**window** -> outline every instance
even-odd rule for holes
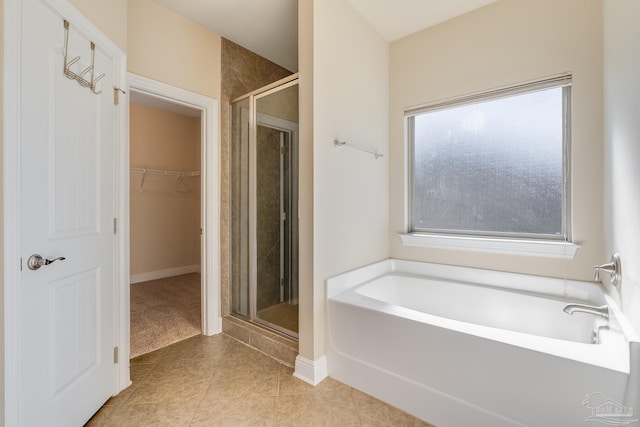
[[[567,241],[569,237],[569,126],[571,75],[563,75],[546,80],[413,109],[406,111],[410,151],[409,192],[409,233],[427,233]]]

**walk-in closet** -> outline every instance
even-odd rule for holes
[[[133,92],[130,107],[130,260],[131,282],[131,358],[135,357],[201,333],[201,135],[200,112]]]

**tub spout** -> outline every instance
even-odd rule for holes
[[[609,309],[607,305],[599,306],[601,307],[579,304],[567,304],[563,309],[563,311],[571,315],[575,312],[581,312],[588,313],[600,316],[606,318],[604,319],[609,319]]]

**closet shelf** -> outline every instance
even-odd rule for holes
[[[202,175],[200,171],[187,172],[183,172],[166,170],[148,169],[142,168],[130,168],[130,172],[137,172],[142,173],[142,175],[139,187],[139,191],[142,192],[144,191],[144,185],[147,174],[156,175],[175,176],[176,180],[173,191],[175,193],[179,192],[178,188],[182,182],[183,178],[188,177],[193,177]]]
[[[201,171],[188,172],[184,172],[165,170],[150,169],[142,168],[130,168],[130,171],[134,172],[138,172],[146,174],[153,174],[173,176],[189,177],[196,176],[201,176]]]

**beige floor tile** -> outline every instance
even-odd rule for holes
[[[289,426],[293,427],[308,426],[342,426],[346,427],[353,426],[360,426],[360,421],[356,412],[355,407],[351,398],[343,399],[330,393],[323,393],[319,394],[296,394],[283,396],[279,396],[277,404],[276,421],[276,426]]]
[[[331,378],[327,378],[315,387],[300,380],[293,376],[294,369],[281,365],[280,374],[280,378],[278,394],[279,396],[295,394],[304,394],[308,393],[317,394],[327,392],[329,392],[344,399],[349,399],[351,394],[351,388]]]
[[[203,397],[209,385],[209,380],[194,381],[177,377],[170,377],[168,378],[160,378],[156,380],[147,379],[135,389],[127,401],[127,404],[138,404],[180,402],[200,401]]]
[[[228,344],[223,357],[220,362],[220,367],[225,368],[230,368],[257,365],[264,366],[275,369],[279,368],[279,362],[263,353],[260,352],[238,341],[234,340]]]
[[[112,415],[117,412],[117,408],[114,404],[109,406],[104,406],[95,414],[93,416],[85,425],[85,427],[101,426],[105,426],[112,425]]]
[[[131,396],[135,387],[133,384],[126,389],[122,391],[117,395],[110,398],[104,405],[104,407],[116,407],[126,402]]]
[[[175,376],[181,377],[185,379],[202,380],[206,380],[211,379],[218,365],[218,361],[214,359],[209,359],[204,358],[200,359],[176,359],[162,360],[146,378],[147,379],[163,378]]]
[[[87,425],[92,426],[285,426],[372,426],[431,426],[402,411],[330,378],[313,387],[293,377],[293,369],[225,335],[212,337],[198,336],[131,360],[131,376],[133,384],[117,396],[109,400]]]
[[[207,359],[220,360],[222,357],[229,342],[233,340],[224,334],[219,334],[212,336],[207,336],[199,335],[172,345],[166,348],[161,358],[164,360],[185,358],[202,359]]]
[[[216,400],[243,399],[247,399],[259,396],[277,396],[278,386],[278,375],[279,367],[269,370],[265,370],[258,366],[248,366],[246,367],[241,367],[221,369],[215,373],[211,382],[210,386],[205,395],[205,399]]]
[[[132,383],[128,388],[122,391],[117,395],[110,398],[105,404],[105,406],[117,406],[124,403],[128,400],[135,389],[144,379],[148,377],[152,370],[156,368],[156,365],[152,364],[132,364],[130,367],[130,375]]]
[[[354,403],[363,426],[372,427],[395,426],[420,427],[433,427],[432,425],[416,418],[371,396],[354,389],[352,393]]]
[[[110,414],[104,425],[140,427],[149,426],[189,426],[192,419],[198,406],[198,402],[193,401],[191,402],[174,402],[154,404],[128,404],[122,405]]]
[[[156,365],[152,364],[131,364],[130,367],[130,378],[133,384],[137,384],[143,380],[149,375]]]
[[[145,354],[141,355],[130,360],[130,365],[141,364],[154,364],[158,363],[161,357],[166,350],[166,348],[164,348]]]
[[[250,427],[273,426],[275,422],[276,404],[276,396],[271,397],[254,397],[250,399],[217,400],[213,401],[203,400],[192,420],[191,426],[207,426]]]

